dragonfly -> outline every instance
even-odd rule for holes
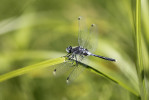
[[[79,74],[80,73],[81,73],[84,68],[79,65],[78,62],[80,62],[86,58],[86,57],[91,56],[100,58],[108,61],[112,61],[114,62],[117,60],[112,58],[102,56],[100,55],[93,54],[94,51],[96,50],[98,42],[98,35],[97,26],[95,24],[91,24],[90,28],[88,29],[90,30],[87,29],[85,21],[83,17],[81,16],[79,17],[78,18],[78,29],[79,27],[78,36],[78,46],[73,46],[75,47],[69,46],[66,48],[67,55],[65,57],[69,58],[68,59],[67,61],[58,67],[54,69],[53,74],[55,74],[59,72],[57,71],[61,72],[60,71],[64,73],[66,71],[72,68],[72,69],[69,75],[66,80],[67,84],[68,83],[76,78]],[[75,65],[74,63],[75,61]]]

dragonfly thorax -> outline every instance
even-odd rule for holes
[[[76,55],[82,55],[86,56],[90,54],[87,49],[84,48],[80,46],[74,47],[70,46],[66,48],[66,50],[68,53],[72,53]]]

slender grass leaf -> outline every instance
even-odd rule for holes
[[[52,59],[45,61],[32,65],[21,68],[7,73],[2,75],[0,75],[0,82],[2,82],[11,78],[22,75],[23,74],[33,71],[33,70],[45,68],[53,65],[59,64],[65,62],[65,58],[61,57],[60,58]]]

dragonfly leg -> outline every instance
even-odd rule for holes
[[[76,64],[77,66],[78,64],[78,62],[77,57],[75,53],[70,54],[69,52],[65,57],[68,57],[68,61],[69,59],[72,63],[73,65],[75,60]],[[74,60],[74,58],[75,58],[75,59]]]
[[[75,60],[77,67],[78,65],[78,61],[76,55],[74,55],[76,60]]]
[[[70,53],[66,53],[68,54],[63,57],[70,57],[72,55]]]
[[[69,60],[73,63],[72,64],[74,63],[73,57],[74,59],[75,54],[73,54],[69,56]],[[70,56],[71,56],[71,57],[70,58]]]

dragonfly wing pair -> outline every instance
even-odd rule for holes
[[[79,73],[82,73],[84,69],[84,67],[80,65],[72,64],[72,61],[71,63],[68,59],[67,61],[61,64],[55,66],[55,68],[53,72],[54,75],[57,76],[61,75],[67,72],[67,71],[70,72],[68,77],[67,75],[67,77],[66,82],[69,83],[73,82],[76,78],[77,77],[81,74]]]
[[[80,16],[78,19],[78,27],[79,25],[78,30],[79,28],[78,35],[78,42],[79,46],[80,46],[87,49],[91,52],[93,53],[96,49],[98,44],[98,33],[97,26],[95,24],[91,24],[89,29],[88,27],[87,29],[86,23],[84,18]],[[96,43],[96,47],[95,45]]]

